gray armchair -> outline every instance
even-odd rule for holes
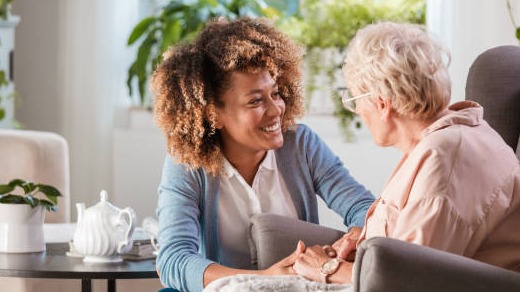
[[[479,55],[473,63],[469,71],[466,86],[466,99],[475,101],[484,107],[484,118],[489,124],[494,129],[499,133],[508,145],[520,155],[519,147],[520,125],[520,46],[500,46],[488,50]]]
[[[380,291],[391,292],[422,291],[520,291],[520,274],[457,255],[394,239],[377,237],[366,240],[360,245],[356,255],[353,277],[354,291],[373,292]],[[466,88],[466,99],[476,101],[484,107],[484,118],[520,156],[520,46],[501,46],[489,50],[479,55],[469,70]],[[268,214],[260,214],[252,217],[250,245],[260,269],[266,268],[292,252],[300,238],[308,245],[321,244],[330,244],[342,235],[342,232],[310,223]]]
[[[355,258],[353,277],[354,291],[358,292],[413,292],[417,291],[426,292],[449,292],[470,291],[474,292],[507,291],[520,291],[520,274],[461,256],[406,242],[390,238],[376,237],[365,241],[360,245]],[[259,269],[265,269],[294,251],[298,240],[303,240],[307,246],[329,244],[340,238],[344,233],[340,231],[310,223],[294,219],[271,214],[259,214],[252,217],[251,224],[251,237],[250,246],[256,258]]]
[[[442,251],[390,238],[376,237],[365,241],[360,245],[356,255],[353,276],[354,291],[378,292],[409,291],[433,292],[468,291],[477,292],[520,291],[520,274],[468,258]]]

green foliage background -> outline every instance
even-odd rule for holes
[[[278,27],[306,48],[306,60],[308,76],[305,83],[307,97],[311,97],[313,92],[324,87],[333,89],[337,82],[336,78],[340,63],[326,62],[322,57],[322,50],[333,50],[337,54],[341,54],[358,29],[370,23],[380,20],[387,20],[425,23],[426,0],[305,0],[301,1],[295,0],[171,0],[156,13],[142,20],[135,26],[128,40],[128,46],[138,46],[135,59],[128,71],[127,86],[131,97],[137,95],[136,103],[149,108],[151,101],[147,89],[149,78],[165,50],[172,45],[189,41],[193,39],[209,19],[219,16],[234,18],[243,16],[256,17],[267,17],[273,19]],[[351,123],[355,118],[353,114],[343,109],[338,92],[333,90],[332,97],[336,105],[335,115],[339,118],[340,123],[345,132],[347,139],[351,138]],[[315,77],[321,74],[326,74],[328,82],[318,85],[315,81]]]
[[[300,15],[289,17],[280,21],[279,27],[307,48],[306,61],[308,75],[305,81],[306,94],[308,98],[317,90],[325,90],[337,87],[338,82],[337,77],[341,68],[341,62],[333,62],[334,58],[323,58],[323,49],[328,50],[329,54],[342,55],[345,48],[358,29],[368,24],[383,20],[425,24],[426,0],[329,0],[303,0]],[[332,96],[335,106],[334,115],[338,118],[347,140],[353,139],[352,122],[359,128],[360,124],[354,114],[344,109],[341,103],[339,92],[333,89]],[[328,81],[324,84],[317,84],[316,75],[325,74]],[[323,98],[331,98],[327,96]]]
[[[134,96],[135,86],[138,91],[138,104],[145,106],[150,106],[150,99],[147,92],[148,80],[156,66],[161,60],[163,53],[172,45],[187,42],[193,39],[204,26],[208,20],[220,16],[232,19],[243,16],[253,17],[282,18],[287,17],[297,12],[298,7],[297,0],[272,1],[256,0],[171,0],[154,15],[145,18],[136,25],[130,35],[128,41],[129,46],[138,45],[136,58],[128,70],[127,86],[130,96]]]

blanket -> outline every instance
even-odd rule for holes
[[[310,281],[300,276],[294,276],[290,275],[284,276],[271,276],[249,275],[241,274],[239,275],[224,277],[214,281],[207,286],[204,290],[204,292],[223,292],[238,291],[251,292],[255,291],[268,292],[274,291],[293,292],[308,291],[319,292],[324,291],[347,292],[352,292],[353,288],[351,284],[328,284]]]

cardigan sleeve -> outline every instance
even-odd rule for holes
[[[328,207],[332,209],[344,219],[344,223],[348,228],[356,226],[361,227],[364,225],[366,213],[371,205],[375,200],[373,195],[350,174],[337,155],[312,131],[308,127],[301,125],[305,151],[305,158],[309,166],[315,192],[324,200]]]
[[[200,245],[201,224],[199,220],[201,213],[199,206],[201,199],[201,187],[193,173],[188,171],[184,165],[173,163],[171,157],[166,157],[163,170],[161,182],[158,192],[158,206],[157,211],[159,222],[158,242],[161,247],[157,259],[157,268],[163,285],[183,291],[203,291],[203,277],[205,269],[214,262],[206,259],[198,252]]]

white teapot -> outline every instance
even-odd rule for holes
[[[76,204],[78,213],[77,224],[74,234],[73,241],[73,247],[75,252],[83,256],[85,262],[99,262],[103,263],[110,262],[119,262],[123,260],[118,255],[129,251],[132,247],[132,242],[131,238],[137,221],[134,210],[129,207],[122,209],[117,208],[107,201],[107,192],[103,190],[100,194],[100,202],[93,206],[85,210],[85,203],[80,203]],[[127,215],[127,221],[123,218]]]

